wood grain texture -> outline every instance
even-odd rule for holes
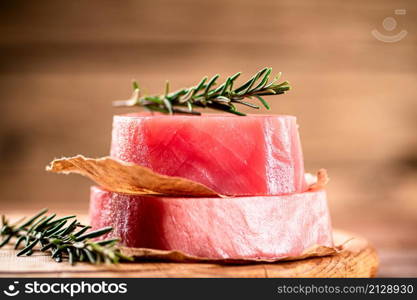
[[[49,257],[37,252],[31,257],[15,257],[16,251],[9,249],[0,250],[0,277],[125,277],[249,277],[268,278],[293,277],[376,277],[379,261],[375,249],[363,238],[340,231],[335,231],[335,240],[337,244],[342,243],[353,237],[350,241],[345,244],[345,249],[338,254],[333,256],[313,258],[299,261],[283,262],[270,264],[224,265],[205,263],[194,263],[146,262],[125,263],[117,265],[90,265],[83,262],[71,267],[68,263],[54,263]]]

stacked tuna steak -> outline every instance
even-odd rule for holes
[[[95,186],[91,190],[90,212],[92,227],[113,226],[112,235],[120,238],[123,245],[130,247],[180,251],[190,256],[212,259],[276,259],[301,256],[314,246],[333,247],[332,234],[325,190],[309,191],[305,181],[303,159],[296,118],[291,116],[249,116],[207,115],[203,117],[132,114],[114,117],[111,156],[120,160],[145,166],[161,174],[186,178],[203,184],[226,197],[211,198],[126,195],[111,192]]]

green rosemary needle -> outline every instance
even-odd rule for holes
[[[16,256],[27,255],[31,255],[35,246],[40,246],[40,251],[44,252],[49,251],[52,257],[55,261],[60,262],[65,258],[72,264],[78,261],[84,261],[92,263],[116,263],[122,260],[133,260],[131,257],[123,255],[117,247],[118,239],[111,239],[96,241],[91,239],[107,234],[112,231],[112,227],[107,227],[93,231],[87,231],[92,227],[81,224],[77,221],[76,216],[67,216],[57,219],[55,214],[46,217],[47,210],[46,208],[24,222],[22,221],[16,223],[10,224],[4,215],[2,217],[2,225],[0,230],[0,234],[3,238],[0,244],[0,248],[9,243],[12,238],[16,238],[14,249],[21,249]],[[19,247],[23,242],[23,248]],[[66,224],[71,220],[70,224]]]
[[[164,94],[153,96],[141,95],[141,91],[137,82],[133,81],[133,93],[130,99],[124,100],[114,101],[112,106],[121,107],[132,107],[136,106],[143,107],[150,111],[171,114],[182,114],[201,115],[199,111],[194,110],[195,107],[200,108],[209,108],[235,114],[242,116],[246,115],[236,109],[235,103],[256,109],[261,108],[258,105],[242,100],[256,98],[266,109],[270,109],[269,105],[263,97],[264,96],[278,95],[283,94],[290,89],[289,83],[286,81],[278,83],[281,73],[280,73],[271,81],[269,80],[272,72],[272,68],[264,68],[258,72],[242,85],[234,87],[235,81],[241,74],[240,72],[228,77],[225,82],[217,86],[216,83],[220,75],[215,75],[209,80],[205,77],[196,85],[188,88],[184,88],[173,92],[169,92],[170,86],[169,82],[166,83]]]

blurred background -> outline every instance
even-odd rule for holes
[[[133,77],[150,93],[162,93],[165,80],[170,79],[174,89],[195,84],[201,77],[218,73],[226,77],[240,70],[248,77],[265,66],[272,66],[275,72],[283,71],[283,79],[291,82],[294,89],[284,96],[270,99],[273,113],[297,115],[299,121],[307,170],[314,171],[321,167],[327,168],[331,177],[328,189],[334,226],[364,235],[376,246],[382,261],[379,276],[417,276],[417,33],[417,1],[333,1],[216,0],[206,1],[181,0],[117,1],[13,1],[0,2],[0,195],[1,213],[24,213],[46,207],[59,212],[87,213],[90,181],[77,175],[65,176],[45,173],[44,168],[53,158],[78,154],[94,157],[108,155],[113,114],[130,111],[112,108],[110,101],[129,97]],[[372,33],[376,29],[377,39]]]

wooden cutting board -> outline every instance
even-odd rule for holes
[[[375,250],[364,238],[340,231],[335,231],[334,235],[336,244],[340,244],[354,237],[345,244],[345,249],[336,255],[325,257],[311,258],[297,261],[241,265],[224,265],[205,263],[175,263],[171,262],[139,261],[132,263],[123,263],[116,265],[92,265],[85,263],[77,263],[74,267],[65,262],[56,264],[50,257],[38,252],[28,257],[16,257],[16,251],[9,248],[0,249],[0,277],[258,277],[263,278],[272,277],[375,277],[379,261]]]

